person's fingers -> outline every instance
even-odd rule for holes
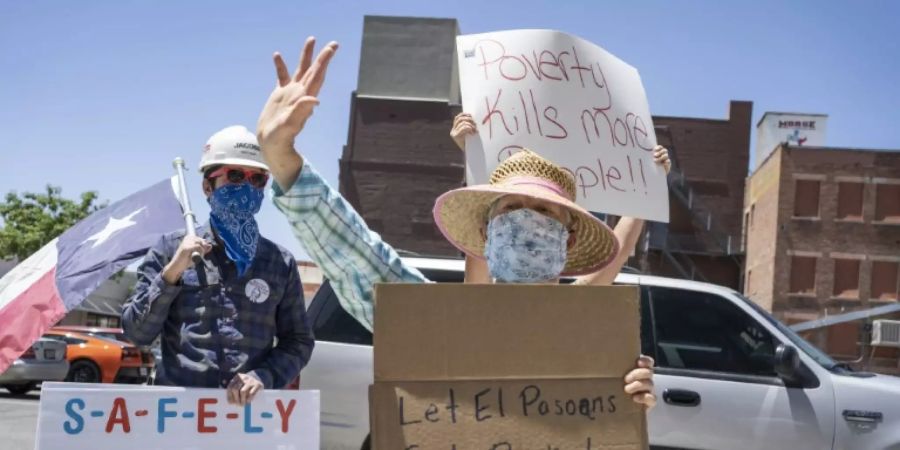
[[[306,120],[312,116],[315,107],[320,103],[317,98],[310,96],[303,96],[293,104],[291,114],[302,118],[301,129]]]
[[[461,113],[454,117],[453,126],[457,126],[460,124],[469,122],[470,123],[474,124],[474,121],[471,115],[472,114],[465,113]]]
[[[307,95],[300,98],[296,103],[295,108],[299,106],[306,107],[314,107],[319,105],[320,101],[315,97],[310,95]]]
[[[241,406],[245,405],[249,402],[250,398],[250,394],[254,384],[246,383],[241,387],[239,393]]]
[[[643,355],[642,355],[638,358],[637,365],[640,368],[651,368],[655,366],[655,362],[653,358],[649,356]]]
[[[632,396],[633,402],[640,404],[645,405],[648,410],[656,406],[657,398],[654,394],[650,393],[640,393]]]
[[[301,54],[301,58],[298,66],[294,74],[293,79],[296,81],[300,81],[303,76],[310,67],[312,63],[312,58],[315,45],[315,39],[313,36],[309,36],[306,40]]]
[[[316,78],[322,70],[323,66],[327,66],[337,50],[338,45],[335,41],[331,41],[319,51],[309,68],[303,75],[300,81],[309,87],[313,82],[314,78]]]
[[[461,123],[454,126],[451,130],[451,135],[462,135],[476,133],[477,129],[474,124],[470,123]]]
[[[226,391],[227,395],[227,402],[230,404],[234,405],[238,404],[237,400],[236,399],[236,386],[233,384],[229,384]]]
[[[262,391],[263,387],[260,383],[256,383],[251,386],[247,400],[248,403],[252,402],[256,395],[261,391]]]
[[[191,251],[195,251],[199,252],[204,250],[204,247],[209,244],[202,239],[195,237],[191,237],[190,239],[186,240],[184,245],[187,249]]]
[[[636,381],[625,385],[624,390],[627,394],[637,394],[643,392],[652,392],[654,385],[652,381],[648,380],[643,380],[641,381]]]
[[[639,368],[633,370],[626,375],[625,380],[624,378],[625,383],[631,383],[636,381],[647,380],[652,380],[653,374],[652,369],[648,368]]]
[[[311,96],[317,96],[324,82],[328,66],[338,48],[337,42],[332,41],[324,48],[320,52],[315,61],[307,73],[302,77],[308,81],[307,94]]]
[[[282,87],[286,85],[290,82],[290,76],[286,65],[280,53],[274,52],[273,58],[276,70],[278,85]]]

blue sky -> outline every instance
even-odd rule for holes
[[[389,1],[150,2],[125,0],[112,2],[4,2],[0,9],[0,134],[3,138],[0,192],[40,190],[47,183],[62,186],[64,196],[75,197],[84,190],[98,190],[102,199],[114,201],[171,174],[171,159],[180,155],[195,169],[205,140],[218,129],[238,123],[252,128],[274,82],[271,53],[280,50],[292,65],[307,34],[342,43],[320,98],[321,104],[296,144],[329,181],[336,185],[341,148],[346,142],[350,95],[356,86],[363,19],[365,14],[458,18],[463,34],[520,28],[550,28],[576,34],[603,47],[640,70],[652,113],[662,115],[725,118],[729,99],[754,101],[754,125],[764,111],[791,111],[829,114],[828,145],[900,149],[900,41],[896,29],[900,2],[759,1],[753,2],[690,1],[628,2],[575,1],[560,2],[458,1],[451,2]],[[259,217],[262,233],[304,257],[283,217],[268,202]],[[199,190],[200,177],[192,171],[188,179],[195,208],[202,218],[209,214]]]

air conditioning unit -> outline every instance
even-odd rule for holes
[[[876,346],[896,347],[900,348],[900,321],[892,320],[873,320],[872,338],[871,345]]]

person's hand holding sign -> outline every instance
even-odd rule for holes
[[[660,145],[656,145],[653,150],[654,158],[655,163],[662,165],[667,175],[670,173],[671,167],[671,162],[669,157],[668,150],[664,147]]]
[[[227,400],[229,404],[243,406],[251,402],[256,395],[264,389],[262,381],[254,375],[249,373],[238,373],[232,379],[227,386]]]
[[[306,41],[299,64],[294,73],[290,74],[282,56],[276,52],[274,57],[277,79],[277,83],[259,117],[257,127],[257,136],[263,155],[267,162],[276,181],[284,190],[288,190],[294,183],[303,165],[303,158],[294,148],[294,140],[304,127],[306,122],[319,102],[317,98],[325,79],[327,68],[338,47],[337,42],[331,42],[322,49],[313,62],[312,58],[316,40],[310,36]]]
[[[653,393],[653,389],[654,385],[652,380],[653,374],[654,361],[651,357],[642,355],[637,362],[637,367],[628,373],[625,378],[625,392],[631,396],[634,402],[644,405],[647,410],[652,409],[656,404],[656,397]]]
[[[465,139],[467,135],[477,133],[476,125],[471,115],[467,113],[459,113],[454,119],[453,126],[450,132],[450,136],[461,150],[465,151]]]

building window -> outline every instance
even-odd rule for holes
[[[835,297],[859,299],[859,283],[860,261],[855,259],[834,259],[834,283],[833,296]]]
[[[875,221],[883,222],[900,222],[900,184],[876,184],[876,191]]]
[[[817,180],[795,180],[795,187],[794,210],[794,217],[819,217],[819,200],[820,182]]]
[[[862,220],[863,204],[863,196],[864,184],[856,182],[840,182],[839,187],[837,213],[837,218],[847,220]]]
[[[790,277],[790,292],[796,294],[815,294],[815,281],[816,257],[792,256],[791,260]]]
[[[101,327],[112,328],[116,328],[120,327],[120,318],[116,316],[112,316],[102,315],[91,313],[87,313],[85,325],[88,326]]]
[[[846,322],[827,327],[827,351],[830,355],[841,356],[847,358],[857,357],[859,353],[859,324],[855,322]]]
[[[898,267],[900,267],[900,263],[887,261],[873,261],[872,269],[871,292],[871,298],[879,300],[898,300],[898,291],[900,291],[898,287]]]

